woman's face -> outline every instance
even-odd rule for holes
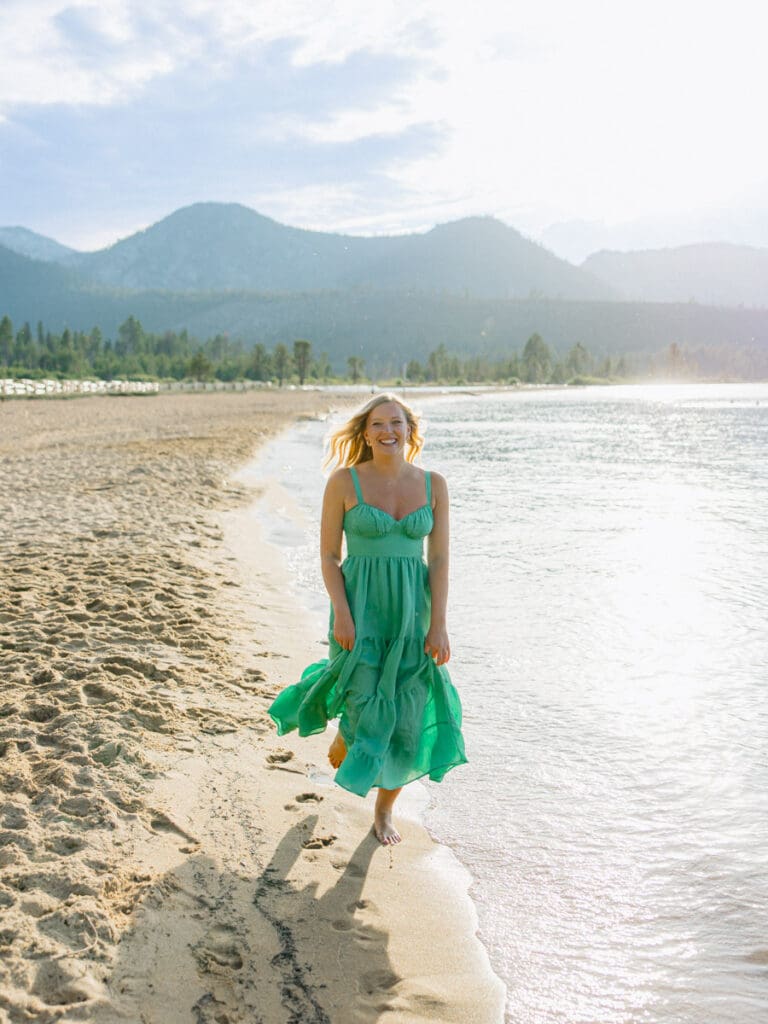
[[[409,437],[410,431],[404,410],[395,402],[386,402],[375,407],[368,415],[364,435],[366,441],[374,453],[391,455],[398,452],[402,452]]]

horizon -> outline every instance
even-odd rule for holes
[[[349,0],[330,0],[321,21],[309,0],[257,8],[243,0],[201,0],[185,14],[140,0],[110,0],[97,8],[86,0],[8,0],[0,16],[8,56],[0,72],[0,139],[6,158],[0,164],[0,222],[30,230],[83,252],[105,248],[196,202],[235,202],[292,227],[364,237],[415,233],[470,216],[492,216],[574,264],[599,249],[632,250],[712,242],[768,247],[768,144],[756,126],[762,122],[762,46],[768,14],[755,0],[733,0],[727,17],[686,0],[671,8],[657,0],[638,8],[586,0],[577,11],[563,0],[545,0],[533,10],[512,11],[487,0],[468,24],[461,5],[425,0],[416,12],[402,0],[365,12]]]

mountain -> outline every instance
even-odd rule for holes
[[[55,263],[28,258],[0,243],[0,315],[20,306],[25,309],[33,308],[38,301],[43,309],[55,308],[61,300],[80,289],[82,283],[76,273]]]
[[[118,326],[133,314],[151,333],[185,329],[200,340],[222,333],[250,345],[309,338],[316,352],[327,352],[336,368],[343,368],[349,355],[361,355],[372,373],[398,372],[408,358],[423,359],[440,344],[458,355],[482,354],[495,358],[520,350],[535,331],[560,353],[581,341],[595,356],[656,353],[675,345],[696,354],[700,367],[753,378],[768,376],[768,308],[731,308],[700,305],[724,295],[714,290],[728,265],[730,287],[751,282],[759,295],[766,251],[730,246],[701,246],[655,253],[598,253],[578,269],[493,218],[467,218],[418,234],[378,238],[361,238],[286,227],[243,206],[207,203],[181,209],[144,231],[97,253],[56,252],[64,263],[28,258],[0,244],[0,316],[8,314],[15,326],[42,321],[47,330],[100,328],[107,337],[116,338]],[[619,301],[616,288],[663,301]],[[710,261],[690,259],[690,250],[710,252]],[[673,280],[678,291],[652,291]],[[639,271],[648,266],[647,281]],[[706,278],[710,292],[700,288]]]
[[[352,261],[356,255],[343,236],[317,233],[286,227],[239,204],[200,203],[179,210],[148,228],[96,253],[84,254],[75,263],[81,273],[92,281],[114,287],[137,289],[160,289],[180,292],[242,289],[272,291],[288,291],[333,287],[339,275],[339,267]]]
[[[612,290],[591,275],[583,272],[522,235],[514,229],[491,217],[472,217],[437,226],[423,234],[409,235],[388,241],[400,243],[388,252],[349,275],[346,283],[401,290],[416,290],[508,299],[534,297],[563,298],[587,300],[609,299],[614,297]]]
[[[91,282],[118,288],[171,290],[178,292],[245,289],[250,291],[289,292],[361,287],[388,290],[467,293],[481,297],[517,298],[532,295],[580,299],[611,299],[612,289],[493,218],[470,218],[434,228],[424,234],[382,237],[360,237],[312,231],[285,226],[238,204],[200,203],[179,210],[149,228],[96,253],[79,254],[71,263]]]
[[[655,302],[694,302],[714,306],[744,306],[768,308],[768,249],[756,248],[725,243],[707,243],[673,248],[627,252],[601,251],[587,258],[580,267],[603,281],[624,299]]]
[[[23,227],[0,227],[0,245],[16,253],[34,259],[52,262],[66,262],[70,257],[79,255],[75,250],[63,245],[52,239],[29,230]]]
[[[465,295],[408,290],[397,292],[361,288],[284,293],[241,291],[200,292],[136,291],[113,289],[86,283],[71,269],[27,259],[0,246],[0,315],[9,315],[15,328],[42,320],[45,328],[58,333],[65,327],[87,331],[98,325],[108,338],[116,338],[118,326],[133,314],[151,333],[185,329],[201,340],[222,333],[251,345],[260,342],[269,347],[298,338],[309,338],[316,353],[327,352],[335,368],[342,370],[349,355],[360,355],[373,376],[399,373],[404,362],[412,358],[423,361],[438,344],[464,357],[476,354],[497,358],[521,351],[530,335],[537,331],[554,350],[563,353],[579,341],[597,356],[658,353],[674,343],[693,354],[704,371],[758,379],[768,378],[768,310],[713,308],[695,304],[607,302],[539,299],[483,299]]]
[[[81,279],[75,271],[57,264],[28,258],[0,245],[0,317],[7,314],[17,328],[26,321],[33,326],[41,320],[47,329],[60,332],[64,327],[87,330],[95,326],[104,326],[113,332],[126,317],[121,313],[135,301],[127,292],[123,298],[116,292],[96,288]]]

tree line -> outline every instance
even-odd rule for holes
[[[50,332],[39,322],[34,332],[26,322],[16,331],[8,315],[0,319],[0,377],[38,377],[158,380],[252,380],[277,383],[359,381],[367,377],[364,358],[351,354],[342,370],[331,365],[327,352],[315,353],[310,340],[296,339],[290,344],[279,342],[270,351],[261,342],[251,347],[222,333],[201,342],[184,331],[147,332],[133,315],[119,326],[116,339],[105,338],[97,326],[89,332],[65,329],[60,333]],[[564,355],[553,351],[536,332],[528,338],[521,351],[512,350],[500,359],[475,354],[464,358],[448,351],[442,343],[421,359],[413,358],[403,365],[398,380],[403,383],[508,383],[559,384],[663,374],[678,377],[691,376],[696,370],[688,357],[675,343],[654,362],[637,365],[627,357],[595,357],[578,341]]]
[[[0,320],[0,373],[14,377],[39,377],[116,379],[231,380],[249,379],[282,383],[297,376],[302,384],[310,378],[318,380],[330,379],[333,375],[327,354],[313,355],[310,342],[298,338],[290,348],[280,342],[269,352],[262,343],[247,349],[242,341],[220,334],[201,342],[184,330],[156,334],[145,331],[139,320],[132,316],[119,326],[116,339],[105,338],[98,326],[87,332],[65,328],[61,333],[50,332],[39,321],[34,333],[28,322],[15,332],[9,316]]]

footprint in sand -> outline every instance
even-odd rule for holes
[[[67,666],[62,673],[67,680],[78,681],[87,677],[91,670],[81,666]]]
[[[167,815],[162,812],[155,812],[150,822],[152,830],[161,834],[167,834],[175,836],[183,841],[184,845],[180,848],[182,852],[191,852],[199,846],[199,841],[173,822]]]
[[[316,802],[320,802],[324,799],[322,795],[312,792],[306,792],[300,794],[295,797],[295,800],[299,803]]]
[[[23,831],[28,827],[29,821],[26,809],[20,806],[9,803],[1,807],[2,818],[0,822],[3,828],[15,831]]]
[[[238,946],[238,935],[234,928],[224,925],[217,925],[210,930],[200,944],[197,951],[203,969],[209,969],[212,964],[238,971],[243,967],[243,958]]]
[[[29,991],[44,1003],[54,1007],[66,1007],[104,998],[104,987],[94,974],[88,971],[86,965],[75,961],[52,961],[42,962],[36,971],[34,982]]]
[[[305,775],[302,769],[287,766],[287,762],[291,761],[294,757],[293,752],[286,750],[278,750],[266,756],[266,765],[269,770],[281,770],[296,774]]]
[[[68,856],[77,852],[85,847],[85,840],[73,835],[62,834],[52,836],[45,841],[45,848],[50,851],[58,854],[62,856]]]
[[[170,672],[150,662],[141,659],[120,655],[113,655],[104,659],[102,666],[106,671],[116,675],[134,674],[143,679],[150,679],[154,681],[167,681],[171,676]],[[135,615],[129,615],[130,621],[134,619]]]
[[[284,763],[294,758],[293,752],[284,750],[279,750],[267,755],[266,759],[268,763],[275,764],[280,763]]]
[[[52,720],[60,715],[61,709],[59,706],[38,704],[39,705],[32,705],[24,716],[27,720],[42,724]]]
[[[331,866],[336,870],[343,871],[347,877],[353,879],[365,877],[365,872],[361,867],[354,863],[350,863],[342,859],[332,859]]]
[[[79,794],[66,798],[59,803],[59,810],[70,817],[81,818],[89,818],[96,817],[101,818],[104,814],[106,807],[105,802],[97,797],[93,798],[83,794]]]
[[[99,683],[87,683],[82,688],[86,703],[93,706],[113,702],[119,699],[118,693]]]
[[[377,907],[372,901],[361,898],[350,903],[345,907],[349,917],[339,918],[331,924],[336,931],[353,931],[354,942],[363,947],[371,947],[382,943],[382,931],[372,923],[372,919],[377,913]]]
[[[318,849],[322,849],[331,846],[336,841],[337,836],[331,834],[329,835],[320,835],[314,836],[302,842],[302,848],[311,850]]]

